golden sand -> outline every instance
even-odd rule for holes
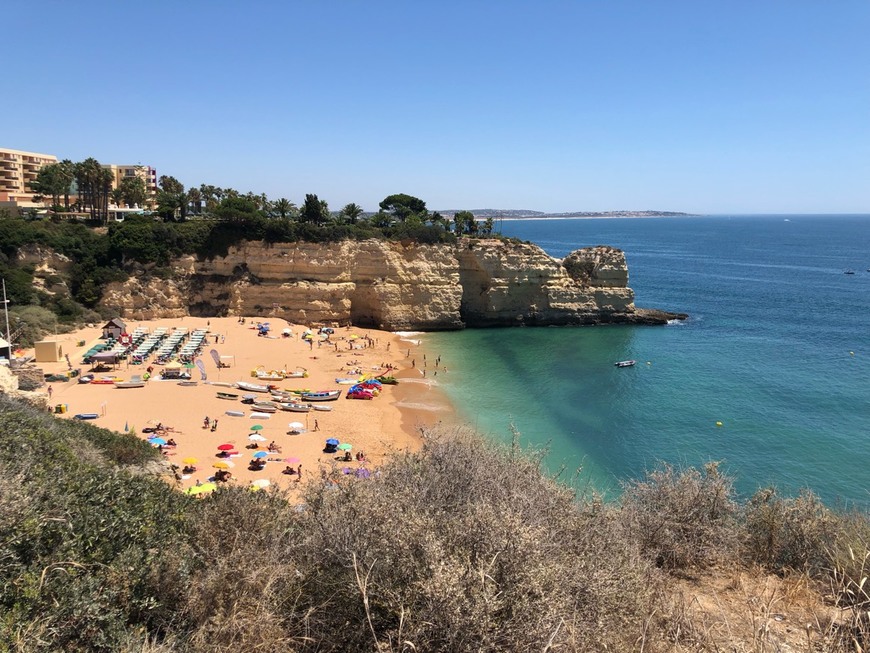
[[[75,380],[51,383],[50,405],[67,404],[67,411],[57,417],[70,418],[77,414],[94,413],[100,415],[89,424],[121,432],[129,430],[146,440],[144,429],[162,425],[170,428],[163,437],[173,439],[178,446],[163,448],[168,461],[181,469],[185,458],[195,458],[197,471],[182,478],[182,488],[205,482],[216,472],[212,464],[224,461],[231,465],[232,483],[247,485],[258,478],[291,489],[297,486],[298,474],[284,475],[288,457],[300,460],[289,464],[295,470],[301,463],[303,482],[333,466],[355,472],[360,466],[374,471],[390,453],[419,448],[421,427],[454,417],[452,409],[430,379],[424,379],[420,370],[412,366],[418,341],[375,329],[337,328],[328,343],[310,344],[300,338],[306,327],[271,318],[246,318],[242,325],[238,318],[186,318],[127,323],[128,333],[141,325],[152,331],[157,327],[208,328],[209,338],[200,358],[206,365],[207,381],[202,381],[199,369],[189,370],[197,385],[185,388],[175,380],[160,380],[163,367],[150,361],[140,366],[121,361],[112,372],[97,372],[95,377],[114,376],[127,380],[153,366],[153,377],[144,387],[123,389],[110,385],[79,383]],[[238,394],[240,398],[246,391],[220,385],[239,381],[275,385],[283,389],[343,390],[340,400],[322,403],[333,410],[301,413],[278,411],[266,419],[251,419],[251,406],[217,397],[218,391]],[[383,374],[386,363],[398,368],[389,373],[403,381],[398,386],[384,386],[380,395],[371,400],[346,400],[347,385],[337,385],[335,379],[355,376],[354,369],[367,374]],[[82,356],[102,336],[101,328],[93,327],[57,336],[73,367],[87,374],[91,367],[82,363]],[[308,378],[262,381],[252,376],[252,370],[291,370],[306,368]],[[254,453],[265,450],[272,440],[281,448],[281,453],[268,453],[265,469],[256,472],[247,469]],[[351,462],[344,462],[342,452],[327,455],[323,450],[327,437],[352,444]],[[260,449],[249,450],[251,426],[262,425]],[[48,375],[68,370],[66,361],[39,364]],[[217,458],[218,446],[230,443],[239,454],[228,459]],[[270,337],[260,337],[254,325],[261,319],[270,323]],[[208,352],[214,348],[230,367],[218,368]],[[204,417],[218,421],[217,430],[204,429]],[[301,433],[291,435],[290,422],[302,422]],[[367,460],[361,464],[355,459],[358,451],[364,452]],[[292,329],[292,338],[281,337],[284,328]],[[244,416],[228,416],[226,411],[242,411]],[[270,400],[269,395],[257,393],[257,400]]]

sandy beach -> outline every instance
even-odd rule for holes
[[[121,432],[130,431],[147,440],[146,428],[168,427],[162,438],[175,440],[176,446],[163,448],[167,460],[182,470],[186,458],[196,459],[196,472],[184,474],[179,484],[185,488],[208,482],[216,470],[212,464],[223,462],[230,466],[231,483],[246,485],[259,478],[292,490],[298,486],[299,474],[284,474],[286,467],[302,468],[302,482],[334,467],[354,473],[361,467],[374,471],[391,452],[417,449],[421,443],[421,427],[454,418],[452,409],[431,378],[424,378],[420,365],[423,353],[413,335],[358,328],[338,328],[324,343],[310,343],[300,338],[307,327],[274,318],[202,318],[186,317],[126,323],[128,334],[137,327],[158,328],[208,329],[207,344],[198,358],[205,364],[207,379],[202,381],[200,369],[189,369],[196,386],[180,386],[177,380],[161,380],[163,366],[155,364],[153,355],[141,366],[122,361],[111,371],[94,373],[96,378],[116,376],[126,381],[152,367],[152,377],[143,388],[118,388],[110,384],[80,384],[77,379],[51,383],[50,405],[66,404],[66,412],[56,417],[70,419],[76,414],[95,413],[100,416],[89,424]],[[332,410],[302,413],[279,411],[266,418],[251,418],[251,406],[240,402],[246,391],[226,386],[237,381],[275,385],[282,389],[343,390],[340,400],[320,403]],[[102,339],[102,324],[51,338],[59,341],[73,368],[88,374],[92,366],[82,363],[83,354]],[[349,385],[338,385],[335,379],[354,377],[360,374],[391,374],[400,380],[399,385],[384,385],[380,395],[371,400],[352,400],[344,398]],[[308,377],[262,381],[252,376],[252,371],[294,370],[305,368]],[[344,461],[344,452],[323,453],[327,437],[351,444],[351,462]],[[267,452],[265,468],[257,472],[248,469],[253,453]],[[48,374],[67,372],[68,364],[63,360],[55,363],[37,363]],[[228,458],[217,457],[219,445],[231,445],[235,454]],[[262,320],[270,323],[269,336],[259,336],[255,325]],[[260,424],[258,449],[249,449],[254,426]],[[238,393],[239,400],[218,399],[217,392]],[[218,368],[209,351],[216,349],[226,367]],[[204,428],[204,418],[218,422],[217,429]],[[266,451],[270,441],[280,446],[280,453]],[[356,461],[356,452],[365,452],[365,462]],[[303,429],[290,429],[290,422],[301,422]],[[257,400],[270,400],[269,394],[257,393]],[[226,411],[242,411],[242,416],[229,416]],[[292,337],[281,336],[284,329],[292,331]],[[385,368],[388,364],[396,368],[390,373]]]

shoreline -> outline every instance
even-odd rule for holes
[[[229,463],[233,484],[244,485],[264,481],[295,492],[300,486],[298,474],[283,474],[285,468],[302,466],[302,481],[337,470],[354,474],[361,466],[373,471],[395,452],[419,450],[426,426],[455,417],[455,409],[435,384],[424,382],[420,373],[409,364],[408,349],[420,347],[419,340],[410,345],[407,334],[352,327],[336,328],[328,340],[318,345],[305,343],[300,337],[306,326],[271,317],[244,317],[204,318],[186,316],[128,323],[127,333],[140,326],[150,329],[163,328],[209,329],[206,344],[198,359],[205,364],[207,379],[202,380],[199,368],[189,370],[196,386],[180,387],[175,380],[160,380],[161,365],[154,364],[152,356],[143,366],[121,361],[112,372],[96,373],[96,377],[116,376],[126,380],[153,367],[153,378],[142,388],[117,389],[113,384],[78,384],[78,378],[48,384],[40,390],[44,395],[50,386],[49,407],[65,404],[69,410],[55,417],[69,419],[82,412],[99,414],[90,424],[119,432],[132,431],[144,441],[143,428],[155,428],[158,423],[171,428],[162,437],[174,440],[178,446],[165,448],[166,461],[182,470],[184,458],[196,458],[196,471],[175,482],[182,490],[210,479],[215,461]],[[246,391],[225,386],[236,381],[276,385],[283,389],[343,390],[339,400],[318,404],[332,410],[303,413],[279,411],[261,419],[251,419],[249,405],[217,398],[219,390],[242,396]],[[371,374],[388,373],[400,380],[397,386],[384,385],[380,395],[371,400],[349,400],[344,397],[349,386],[335,384],[336,378],[354,377],[352,370]],[[94,326],[47,338],[57,340],[73,366],[86,374],[91,367],[82,363],[82,355],[102,336],[102,328]],[[251,375],[256,368],[264,370],[307,368],[308,378],[261,381]],[[332,436],[353,446],[351,460],[324,451],[324,440]],[[57,362],[35,363],[46,375],[66,373],[68,366],[63,357]],[[266,465],[261,472],[247,469],[253,454],[266,451]],[[217,457],[217,446],[230,443],[238,453],[227,459]],[[248,450],[252,425],[261,427],[256,433],[264,438],[255,450]],[[254,325],[259,321],[270,322],[270,337],[258,336]],[[218,368],[209,354],[213,348],[230,367]],[[216,432],[203,427],[204,416],[219,422]],[[303,424],[299,434],[289,434],[287,426],[291,421]],[[267,452],[266,447],[273,440],[282,452]],[[358,463],[354,454],[364,451],[367,460]],[[256,393],[256,400],[270,400],[269,395]],[[283,329],[291,329],[293,337],[281,337]],[[228,416],[227,410],[243,412],[243,416]],[[395,367],[391,373],[382,369],[385,364]]]

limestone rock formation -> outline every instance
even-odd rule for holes
[[[679,315],[636,309],[623,252],[607,246],[577,250],[563,260],[550,257],[536,245],[511,241],[462,239],[456,244],[427,245],[376,240],[323,243],[278,243],[246,242],[230,249],[226,256],[205,260],[190,256],[174,261],[172,279],[149,278],[147,274],[136,274],[126,282],[113,284],[104,292],[103,305],[132,320],[187,315],[271,315],[299,323],[338,322],[391,329],[443,330],[485,326],[626,323],[662,323]]]

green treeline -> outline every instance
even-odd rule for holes
[[[619,503],[604,503],[594,496],[580,496],[542,473],[536,453],[496,447],[464,432],[429,432],[421,453],[399,455],[370,478],[356,478],[332,469],[306,483],[302,505],[295,505],[279,492],[229,487],[197,501],[141,469],[155,460],[154,452],[135,437],[60,420],[0,396],[0,650],[31,651],[425,651],[710,651],[723,649],[668,593],[675,579],[709,569],[760,568],[766,572],[803,574],[809,584],[822,584],[840,611],[839,621],[812,635],[819,651],[865,651],[870,639],[866,614],[869,521],[864,513],[834,513],[808,493],[792,500],[767,489],[740,504],[729,481],[713,464],[703,470],[662,468],[627,486]]]

